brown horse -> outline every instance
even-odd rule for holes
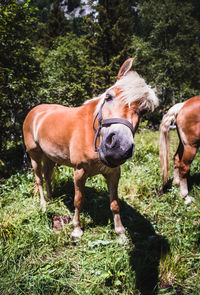
[[[200,145],[200,94],[182,103],[179,103],[170,108],[168,112],[164,116],[161,123],[160,128],[160,161],[162,172],[163,180],[165,183],[168,179],[169,159],[169,131],[171,123],[176,123],[178,135],[180,140],[179,145],[176,152],[174,156],[174,176],[173,183],[180,186],[180,194],[182,198],[185,198],[185,203],[187,204],[191,203],[191,199],[188,195],[187,176],[189,172],[191,164],[195,156]]]
[[[27,150],[31,159],[31,163],[34,170],[36,185],[39,189],[41,201],[41,205],[45,212],[46,204],[43,191],[43,183],[42,172],[45,179],[46,185],[47,197],[51,198],[51,179],[53,168],[56,163],[73,167],[74,169],[74,177],[75,195],[74,199],[75,213],[73,220],[74,229],[71,236],[75,239],[79,238],[83,233],[80,226],[79,213],[83,204],[83,192],[86,180],[89,177],[98,174],[103,174],[107,182],[110,195],[110,208],[114,217],[114,222],[115,232],[122,237],[124,236],[124,228],[121,222],[119,209],[117,189],[120,176],[120,165],[133,155],[134,151],[134,133],[138,126],[140,116],[143,111],[153,111],[158,104],[158,100],[154,92],[136,72],[130,71],[134,59],[130,58],[124,62],[118,73],[117,82],[100,96],[90,100],[80,107],[69,108],[64,106],[53,104],[48,104],[38,105],[30,111],[25,119],[23,126],[24,139]]]

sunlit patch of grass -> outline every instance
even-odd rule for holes
[[[189,179],[189,194],[194,198],[194,202],[188,207],[179,196],[179,189],[173,185],[164,194],[162,188],[158,152],[158,132],[145,131],[135,135],[136,150],[133,158],[125,163],[121,168],[121,177],[119,185],[119,192],[122,220],[126,229],[128,240],[127,245],[120,245],[114,232],[112,216],[109,207],[109,201],[106,184],[103,176],[97,176],[87,180],[85,193],[86,197],[84,208],[80,218],[84,231],[82,239],[76,243],[71,240],[70,235],[73,227],[70,221],[58,234],[53,231],[52,222],[54,214],[74,216],[73,201],[74,190],[73,181],[73,170],[66,167],[60,167],[55,171],[54,180],[53,199],[49,200],[46,213],[42,213],[39,203],[38,195],[33,199],[34,179],[31,169],[26,173],[19,173],[12,176],[6,181],[2,182],[0,201],[0,290],[3,295],[32,294],[36,295],[47,294],[77,294],[81,295],[90,294],[122,294],[126,295],[153,294],[178,294],[182,295],[191,294],[196,295],[200,293],[200,258],[199,254],[200,228],[200,215],[199,211],[200,197],[200,187],[198,175],[200,174],[200,157],[198,153],[193,162]],[[178,144],[178,139],[175,131],[171,131],[171,162],[170,177],[172,177],[173,163],[172,158]]]

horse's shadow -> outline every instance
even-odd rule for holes
[[[105,191],[100,191],[100,192],[93,188],[87,187],[86,185],[84,193],[85,196],[84,205],[82,212],[84,212],[88,213],[92,220],[92,224],[89,225],[91,226],[102,225],[107,225],[108,221],[112,219],[112,214],[110,210],[108,194],[108,192],[104,190]],[[74,184],[72,179],[67,180],[69,181],[63,181],[58,184],[55,185],[53,192],[53,198],[58,198],[61,194],[63,197],[63,201],[66,206],[70,212],[74,212]]]
[[[199,187],[200,183],[200,173],[194,173],[196,174],[189,175],[188,180],[188,186],[189,190],[191,190],[193,186],[194,185],[198,185]]]
[[[166,238],[159,235],[155,232],[154,228],[149,220],[123,201],[120,201],[121,214],[122,222],[128,232],[134,246],[129,252],[130,258],[130,264],[136,275],[136,288],[143,294],[157,294],[157,289],[159,270],[160,259],[170,251],[169,244]],[[89,226],[103,225],[107,225],[109,219],[112,219],[112,215],[110,210],[108,192],[104,190],[100,191],[100,192],[93,188],[85,187],[85,203],[83,211],[87,212],[92,219],[93,223]],[[73,181],[71,180],[63,182],[61,186],[54,187],[54,197],[58,196],[63,191],[67,192],[67,196],[63,200],[65,204],[70,211],[74,210],[73,202],[74,190]]]
[[[135,247],[130,251],[130,263],[136,275],[136,288],[143,294],[147,295],[153,294],[157,294],[157,286],[158,282],[159,270],[160,259],[166,256],[166,254],[170,252],[170,247],[167,239],[156,233],[153,226],[149,220],[134,209],[126,203],[122,201],[121,204],[121,214],[123,225],[127,228],[132,241]]]

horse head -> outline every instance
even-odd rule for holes
[[[126,60],[120,69],[117,78],[117,82],[102,95],[96,109],[96,121],[98,118],[98,129],[96,130],[95,143],[95,150],[99,152],[99,158],[104,164],[110,167],[116,167],[124,163],[127,159],[132,157],[135,151],[134,134],[138,126],[141,114],[145,111],[153,111],[158,104],[158,100],[154,92],[136,72],[130,71],[134,59],[132,58]],[[100,134],[100,141],[98,149],[96,146],[97,139]]]

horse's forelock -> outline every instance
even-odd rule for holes
[[[101,95],[85,102],[85,103],[89,103],[90,101],[99,100],[96,107],[95,112],[95,114],[97,114],[105,98],[106,92],[107,92],[114,87],[122,88],[121,89],[122,91],[119,97],[124,103],[130,106],[132,102],[138,102],[140,110],[142,111],[143,110],[152,111],[158,106],[159,102],[157,97],[153,89],[148,85],[146,83],[144,79],[140,77],[138,73],[132,71],[130,72],[120,79],[112,86],[108,89]]]
[[[153,111],[158,105],[158,99],[155,93],[151,87],[147,85],[144,79],[139,76],[137,72],[132,71],[117,81],[114,86],[116,86],[122,89],[122,92],[121,97],[124,102],[124,103],[129,105],[133,102],[139,102],[140,109],[142,110]]]

